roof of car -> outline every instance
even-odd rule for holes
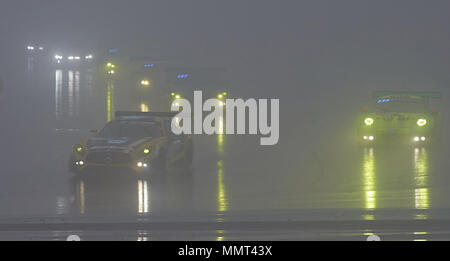
[[[376,99],[376,103],[378,104],[382,103],[386,103],[394,101],[409,102],[417,103],[421,103],[425,102],[426,99],[422,97],[418,96],[410,95],[386,95],[388,96],[379,97]]]

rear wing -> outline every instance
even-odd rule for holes
[[[170,118],[174,117],[178,112],[150,112],[130,111],[118,111],[116,112],[115,113],[115,117],[133,116],[146,117],[153,117]]]
[[[439,92],[429,92],[409,91],[375,91],[372,96],[377,99],[382,97],[389,96],[396,96],[413,97],[413,96],[422,98],[427,99],[441,99],[443,95]]]

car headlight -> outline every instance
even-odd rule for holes
[[[425,119],[420,119],[417,121],[417,125],[421,127],[426,125],[427,124],[427,120]]]
[[[365,118],[364,121],[365,125],[369,126],[373,124],[374,123],[374,119],[369,117]]]

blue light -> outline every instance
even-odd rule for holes
[[[155,66],[155,64],[144,64],[144,68],[151,68]]]
[[[377,104],[382,103],[390,102],[392,100],[390,99],[379,99],[378,101],[377,99]]]
[[[117,53],[118,51],[118,49],[109,49],[109,51],[108,49],[109,53]]]
[[[178,74],[177,77],[179,79],[187,79],[189,76],[189,74]]]

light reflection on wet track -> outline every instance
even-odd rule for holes
[[[341,141],[334,142],[331,149],[326,147],[313,151],[299,149],[305,142],[312,147],[313,141],[302,138],[281,142],[278,148],[259,148],[257,137],[220,135],[195,137],[195,156],[192,170],[172,169],[166,175],[148,178],[121,172],[99,171],[75,178],[67,170],[67,162],[72,145],[80,138],[88,134],[90,129],[99,128],[106,122],[112,119],[114,110],[140,108],[144,112],[154,107],[141,97],[134,100],[123,101],[116,91],[121,86],[115,86],[113,78],[105,82],[89,70],[58,69],[53,71],[52,82],[45,82],[33,88],[53,88],[54,110],[50,112],[44,109],[38,112],[46,115],[38,121],[20,122],[17,126],[29,126],[24,131],[11,127],[6,129],[11,138],[8,146],[14,146],[4,163],[3,173],[9,182],[0,184],[0,216],[27,215],[94,215],[98,216],[170,214],[183,213],[217,213],[217,222],[222,222],[224,214],[242,211],[266,211],[312,209],[353,209],[364,210],[359,220],[377,220],[377,209],[414,209],[414,219],[428,219],[427,210],[449,207],[445,190],[449,180],[443,172],[438,150],[432,147],[388,147],[357,147]],[[226,240],[224,230],[216,230],[215,240]],[[35,75],[31,60],[28,62],[29,75]],[[26,142],[21,142],[20,134],[27,136]],[[120,107],[124,104],[133,104],[134,108]],[[33,90],[34,95],[39,95],[39,91]],[[18,157],[25,161],[18,164]],[[28,121],[26,117],[16,121]],[[42,125],[53,127],[43,129]],[[22,99],[30,99],[32,95]],[[33,136],[27,130],[32,130]]]

